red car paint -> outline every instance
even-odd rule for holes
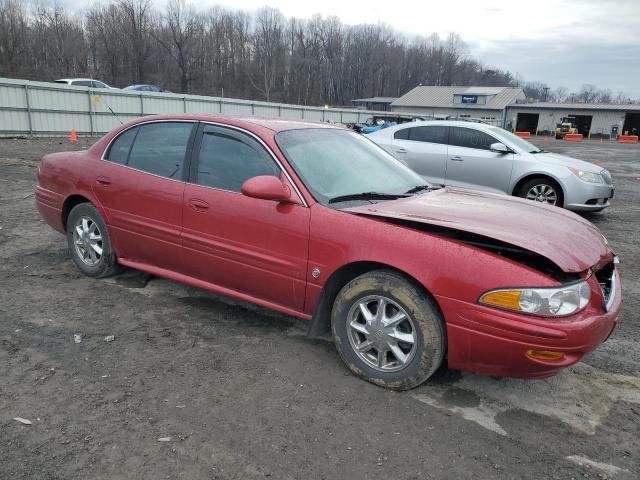
[[[446,322],[448,349],[448,367],[490,374],[523,377],[546,377],[575,362],[606,339],[615,326],[621,302],[621,288],[607,313],[603,306],[603,295],[593,272],[612,260],[614,255],[596,228],[571,212],[509,197],[449,188],[408,198],[338,211],[316,202],[277,146],[274,137],[279,131],[297,128],[336,128],[315,123],[202,115],[172,115],[140,118],[107,134],[86,152],[47,154],[38,171],[37,206],[45,221],[63,233],[66,204],[78,195],[94,203],[108,226],[113,247],[121,264],[244,300],[309,320],[317,309],[323,288],[334,273],[348,265],[366,261],[400,270],[422,285],[434,298]],[[103,160],[102,155],[112,139],[122,130],[137,123],[162,120],[204,122],[235,126],[258,136],[278,159],[286,172],[280,178],[290,194],[291,202],[255,199],[237,192],[224,191],[159,177]],[[552,320],[502,311],[476,303],[479,297],[490,289],[522,286],[559,286],[560,282],[547,274],[487,250],[415,226],[424,224],[477,234],[536,252],[567,272],[576,272],[588,280],[592,293],[588,307],[573,316]],[[524,353],[530,349],[567,351],[563,361],[548,362],[529,358]],[[316,269],[322,273],[315,279],[311,272]]]

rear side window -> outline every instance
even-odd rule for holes
[[[133,168],[164,177],[176,179],[181,179],[186,151],[192,128],[192,123],[180,122],[163,122],[141,125],[129,154],[127,165]]]
[[[447,126],[421,126],[419,127],[414,127],[410,129],[409,139],[414,141],[443,144],[447,144]]]
[[[132,145],[138,131],[138,126],[127,130],[115,139],[115,140],[111,145],[105,157],[105,159],[118,164],[126,165]]]
[[[78,81],[72,81],[72,85],[77,86],[81,86],[90,87],[92,86],[92,82],[91,81],[87,81],[82,80]]]
[[[403,129],[397,130],[394,134],[394,139],[403,140],[408,140],[409,138],[409,134],[410,128],[405,128]]]
[[[139,170],[164,177],[176,179],[182,179],[182,174],[185,156],[193,124],[188,122],[163,122],[147,124],[132,128],[124,132],[113,141],[108,151],[105,155],[105,159],[118,164],[126,165]]]
[[[450,130],[449,143],[450,145],[476,149],[490,150],[490,145],[497,142],[495,138],[483,132],[478,130],[460,127],[452,127]]]
[[[419,127],[412,127],[396,131],[394,135],[394,139],[443,144],[447,144],[447,126],[421,126]]]
[[[248,179],[257,176],[264,175],[279,176],[280,171],[267,152],[255,140],[245,135],[219,128],[206,129],[203,133],[198,160],[198,166],[196,176],[196,184],[240,193],[242,184]]]

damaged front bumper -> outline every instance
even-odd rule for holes
[[[444,297],[436,297],[447,322],[448,348],[448,366],[453,369],[466,370],[490,375],[527,378],[544,378],[554,375],[560,370],[576,363],[610,336],[615,327],[622,300],[619,272],[615,268],[612,278],[614,287],[607,299],[594,274],[588,280],[593,292],[589,305],[582,311],[569,317],[553,319],[546,319],[498,310],[493,308]],[[529,356],[531,351],[560,352],[564,354],[558,359],[546,360]]]

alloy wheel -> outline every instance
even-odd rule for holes
[[[355,301],[349,312],[347,322],[347,332],[350,344],[357,356],[370,367],[376,370],[384,372],[393,372],[401,370],[409,365],[415,354],[417,346],[417,333],[412,318],[403,308],[394,301],[387,297],[379,295],[371,295]]]
[[[545,184],[539,184],[531,187],[527,192],[525,198],[531,200],[552,205],[557,205],[558,197],[556,191],[552,186]]]
[[[73,227],[73,241],[78,258],[85,264],[92,267],[96,266],[101,260],[103,252],[103,237],[97,224],[92,218],[85,216],[81,216]]]

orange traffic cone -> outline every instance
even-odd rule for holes
[[[70,133],[70,141],[75,144],[77,141],[77,134],[75,130],[76,129],[72,129]]]

